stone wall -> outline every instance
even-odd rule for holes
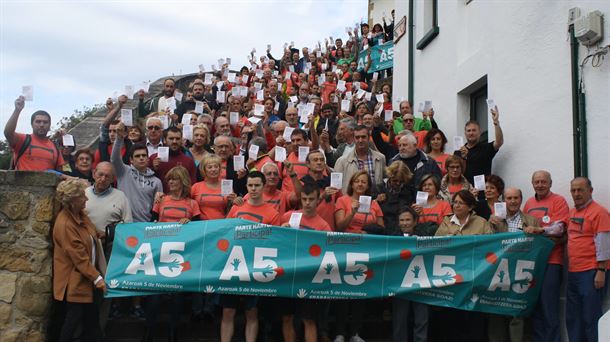
[[[54,196],[58,178],[51,173],[15,171],[0,171],[0,341],[6,342],[15,341],[45,341],[47,326],[52,299],[52,243],[50,232],[54,215]]]

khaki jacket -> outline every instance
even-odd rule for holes
[[[96,253],[96,261],[105,262],[96,234],[95,227],[85,213],[81,213],[81,218],[76,217],[67,209],[62,209],[57,216],[53,230],[54,253],[53,258],[53,292],[55,300],[79,303],[93,303],[94,281],[102,274],[92,263],[93,244],[97,244]]]
[[[339,172],[343,173],[343,185],[342,192],[347,195],[347,190],[351,177],[359,171],[358,166],[358,160],[356,154],[355,147],[354,150],[350,153],[339,158],[335,163],[334,172]],[[373,166],[375,173],[375,178],[371,187],[372,194],[377,194],[380,187],[382,186],[385,175],[386,160],[384,155],[376,151],[369,149],[373,160]]]
[[[535,227],[539,227],[540,225],[537,219],[534,217],[528,214],[526,214],[521,211],[519,211],[523,225],[523,227],[522,228],[526,226]],[[506,221],[507,220],[501,220],[503,221],[498,224],[492,224],[492,228],[495,232],[496,233],[500,233],[507,232],[508,230],[508,225]]]
[[[435,236],[475,235],[493,234],[494,232],[491,227],[488,221],[481,217],[475,214],[471,214],[469,218],[467,223],[461,228],[456,224],[451,222],[452,215],[445,216],[441,224],[436,232]]]

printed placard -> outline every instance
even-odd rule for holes
[[[427,204],[428,199],[429,195],[427,192],[418,191],[416,197],[416,204],[420,206],[425,207]]]
[[[204,109],[204,102],[202,101],[198,101],[194,102],[196,103],[194,111],[199,114],[202,114]]]
[[[506,203],[504,202],[497,202],[495,203],[494,204],[494,215],[502,219],[506,219],[507,217],[507,210]]]
[[[183,114],[181,122],[184,125],[190,125],[192,117],[192,114],[188,113],[184,114]]]
[[[480,191],[484,191],[486,187],[485,176],[486,175],[478,175],[474,176],[474,188]]]
[[[231,179],[225,179],[221,180],[221,195],[223,196],[227,196],[233,193],[233,180]]]
[[[75,146],[75,144],[73,136],[69,134],[66,134],[62,136],[62,142],[63,146]]]
[[[229,115],[229,120],[231,125],[236,125],[238,123],[239,119],[239,113],[237,112],[230,112]]]
[[[259,146],[254,144],[252,144],[249,149],[248,153],[249,159],[257,160],[259,151]]]
[[[464,138],[461,136],[454,136],[453,139],[453,147],[454,151],[457,151],[461,149],[464,145]]]
[[[303,163],[306,162],[307,155],[308,155],[310,150],[309,146],[299,146],[298,149],[298,158],[299,162]]]
[[[290,217],[289,221],[289,225],[290,227],[298,229],[300,227],[300,223],[303,214],[298,212],[293,212]]]
[[[282,136],[285,141],[287,142],[291,142],[291,137],[292,133],[295,129],[295,128],[288,126],[284,128],[284,131]]]
[[[284,162],[287,158],[287,152],[285,148],[280,146],[275,146],[275,161],[278,162]]]
[[[169,160],[169,147],[164,146],[160,146],[159,148],[158,146],[157,156],[161,161],[162,162],[168,162]]]
[[[234,170],[237,171],[243,169],[245,169],[245,159],[243,155],[234,155],[233,158]]]
[[[183,138],[186,140],[192,141],[193,139],[193,128],[194,128],[190,123],[188,124],[183,124],[182,130],[183,132]]]
[[[128,127],[133,126],[133,110],[131,109],[121,109],[121,121],[124,125]]]
[[[336,172],[332,172],[330,176],[330,187],[337,189],[341,189],[342,187],[343,177],[343,173]]]
[[[359,199],[359,205],[358,212],[363,213],[370,213],[371,206],[371,202],[372,200],[371,196],[360,196]]]

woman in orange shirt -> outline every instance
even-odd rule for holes
[[[454,155],[450,155],[446,160],[445,165],[448,172],[441,180],[439,196],[444,200],[452,203],[453,195],[462,190],[472,191],[473,187],[464,176],[463,173],[465,169],[465,163],[463,159]]]
[[[445,135],[441,130],[434,128],[428,131],[428,132],[424,138],[424,144],[426,153],[437,162],[438,165],[441,170],[443,176],[447,174],[446,161],[450,154],[445,153],[445,147],[448,141]]]
[[[226,215],[228,204],[233,201],[238,196],[233,192],[228,195],[223,196],[221,193],[221,182],[220,178],[221,174],[222,160],[218,155],[209,155],[200,162],[199,169],[204,180],[193,185],[191,189],[191,198],[196,201],[200,210],[202,220],[224,219]]]
[[[431,174],[427,174],[422,177],[419,187],[419,191],[426,192],[428,193],[428,197],[426,206],[421,206],[414,203],[412,206],[419,216],[419,223],[429,222],[433,222],[440,225],[444,217],[452,213],[450,203],[439,198],[440,183],[437,177]]]
[[[165,195],[155,200],[153,208],[153,220],[160,222],[177,222],[181,224],[185,224],[191,221],[199,220],[200,212],[197,202],[190,198],[191,186],[189,172],[182,166],[176,166],[169,170],[165,177],[169,190]],[[153,341],[158,309],[161,295],[147,296],[145,304],[146,330],[143,341]],[[170,303],[169,340],[172,341],[176,340],[177,328],[183,301],[182,294],[173,293],[168,295],[170,296]]]
[[[196,201],[190,198],[191,188],[189,172],[183,166],[176,166],[169,170],[165,177],[169,188],[167,193],[156,200],[153,209],[153,220],[160,222],[178,222],[181,224],[185,224],[193,220],[199,220],[200,214],[199,206]]]
[[[371,196],[371,180],[367,171],[361,170],[353,175],[350,180],[347,191],[348,194],[341,197],[337,200],[335,215],[336,225],[338,231],[344,231],[350,233],[362,233],[362,228],[366,225],[375,223],[384,226],[382,210],[376,200],[371,200],[370,209],[368,213],[363,213],[358,211],[359,205],[359,200],[361,196]]]

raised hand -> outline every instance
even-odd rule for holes
[[[15,111],[21,112],[24,108],[25,104],[25,97],[23,96],[19,96],[15,101]]]

